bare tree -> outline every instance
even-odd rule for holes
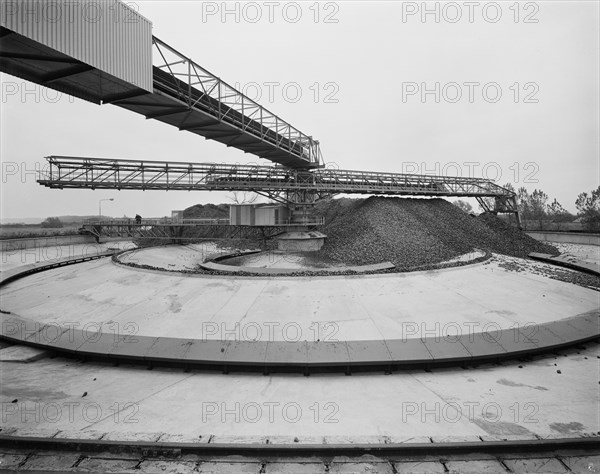
[[[567,222],[571,222],[575,217],[564,208],[555,198],[551,204],[547,206],[547,212],[548,216],[552,219],[553,224],[556,224],[557,230],[561,230],[561,224]]]
[[[535,189],[529,196],[529,211],[531,214],[531,218],[538,221],[541,231],[543,228],[543,221],[547,216],[547,205],[548,197],[546,193],[541,190]]]
[[[233,191],[229,197],[230,200],[235,204],[252,204],[258,199],[259,195],[255,193],[246,191]]]

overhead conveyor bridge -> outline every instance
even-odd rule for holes
[[[210,191],[251,191],[291,204],[302,204],[309,194],[317,198],[340,194],[375,194],[382,195],[475,197],[485,203],[484,198],[494,198],[493,210],[500,212],[516,212],[515,194],[487,179],[445,176],[356,171],[331,168],[322,168],[309,171],[288,169],[284,167],[252,165],[122,160],[59,156],[48,156],[48,165],[38,181],[44,186],[61,189],[70,188],[107,189]]]
[[[64,11],[72,9],[70,21],[60,18],[65,23],[36,20],[31,11],[36,6],[21,0],[14,1],[0,9],[0,72],[4,72],[97,104],[112,104],[206,138],[294,169],[308,169],[322,166],[319,142],[276,115],[152,34],[151,23],[122,2],[108,0],[100,5],[106,7],[106,13],[95,22],[86,21],[77,14],[77,2],[58,2]],[[107,12],[120,12],[119,17],[129,21],[113,22]]]
[[[95,22],[80,14],[86,3],[61,0],[56,2],[65,14],[54,21],[30,13],[44,3],[25,0],[14,0],[0,10],[0,72],[5,72],[97,104],[112,104],[192,133],[197,134],[273,162],[277,166],[226,165],[49,157],[50,169],[47,176],[41,176],[39,183],[52,188],[199,190],[253,191],[295,207],[308,207],[318,199],[340,193],[428,196],[456,196],[475,197],[486,210],[517,213],[515,194],[485,179],[325,169],[319,142],[252,100],[191,59],[153,35],[151,22],[119,0],[106,0],[100,4],[105,9]]]

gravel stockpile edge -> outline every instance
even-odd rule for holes
[[[390,261],[396,265],[400,270],[438,263],[478,249],[511,256],[525,258],[533,251],[555,255],[559,253],[556,247],[537,241],[494,215],[485,214],[475,217],[464,212],[446,200],[440,199],[420,199],[389,197],[371,197],[366,199],[349,199],[345,198],[326,201],[317,204],[315,210],[319,216],[325,216],[325,225],[320,229],[327,237],[321,252],[328,258],[348,264],[362,265]]]

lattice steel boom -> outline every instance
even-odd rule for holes
[[[64,188],[162,190],[223,190],[227,191],[242,190],[264,193],[285,193],[307,192],[327,194],[372,194],[395,195],[488,197],[509,199],[515,194],[487,179],[478,178],[357,171],[328,168],[309,170],[296,170],[275,166],[145,161],[56,156],[48,156],[48,168],[43,171],[38,182],[50,188]]]

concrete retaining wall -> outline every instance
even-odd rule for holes
[[[31,248],[36,248],[54,246],[69,245],[91,243],[97,243],[94,237],[90,235],[85,235],[73,234],[75,235],[52,236],[48,236],[32,238],[13,239],[1,240],[0,243],[0,250],[3,252],[19,250]]]
[[[5,252],[12,252],[25,249],[34,248],[38,248],[56,246],[64,246],[82,244],[93,244],[126,241],[130,241],[132,238],[124,237],[101,237],[98,243],[94,236],[88,235],[72,234],[74,235],[54,236],[50,236],[31,238],[12,239],[0,240],[0,251]]]
[[[536,240],[543,241],[561,243],[568,243],[600,246],[600,234],[574,233],[552,232],[547,232],[538,231],[534,232],[527,232],[525,233]]]

